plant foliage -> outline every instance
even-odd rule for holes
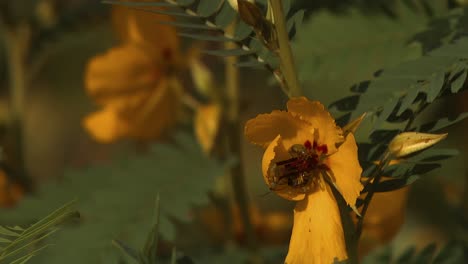
[[[59,225],[70,219],[70,218],[79,217],[79,212],[71,210],[75,201],[66,204],[27,228],[23,228],[19,226],[7,227],[9,226],[0,226],[0,263],[21,264],[26,263],[40,251],[44,249],[48,245],[41,245],[41,242],[58,230],[58,225]]]
[[[315,12],[299,29],[298,36],[293,43],[299,69],[300,78],[303,82],[304,94],[310,98],[318,99],[327,104],[336,99],[337,94],[346,94],[348,87],[360,81],[372,78],[374,72],[382,68],[394,66],[403,61],[421,56],[421,48],[417,45],[408,43],[414,34],[420,32],[430,20],[432,16],[444,14],[448,11],[445,1],[434,0],[426,1],[392,1],[392,10],[394,17],[383,13],[366,14],[362,9],[352,8],[343,13],[337,14],[323,9]],[[430,16],[425,10],[426,3],[433,11]],[[408,2],[414,2],[411,6]]]
[[[364,264],[372,263],[379,264],[395,263],[396,264],[422,264],[426,263],[441,264],[447,264],[466,263],[468,260],[468,245],[462,241],[450,241],[437,251],[436,244],[432,243],[417,251],[415,247],[409,247],[399,254],[395,256],[393,248],[389,246],[379,250],[373,254],[366,257],[363,261]]]
[[[198,1],[190,0],[170,0],[149,2],[137,1],[130,2],[122,1],[111,1],[105,0],[104,3],[125,5],[132,8],[135,8],[149,12],[155,12],[181,18],[175,22],[163,22],[166,24],[178,27],[183,30],[179,35],[184,37],[211,42],[235,42],[239,48],[226,50],[227,49],[207,50],[203,52],[220,57],[233,56],[237,56],[243,58],[250,58],[236,64],[241,67],[266,67],[269,71],[274,72],[278,67],[278,62],[274,53],[263,45],[261,38],[260,40],[251,27],[242,21],[238,20],[239,16],[236,10],[234,10],[227,0],[202,0]],[[290,1],[283,1],[285,14],[288,14],[287,28],[291,38],[301,23],[304,16],[304,11],[300,10],[289,15],[290,7]],[[228,34],[227,29],[233,22],[237,22],[236,30],[234,34]],[[165,9],[160,9],[156,10],[155,7],[164,7]],[[259,2],[264,4],[265,0]]]
[[[192,137],[185,134],[175,135],[175,144],[156,144],[143,156],[119,158],[110,164],[97,166],[79,171],[68,172],[60,183],[44,185],[37,196],[25,199],[12,213],[2,213],[2,221],[14,222],[30,220],[39,213],[70,197],[77,197],[81,200],[78,205],[82,216],[80,223],[67,229],[55,236],[53,240],[56,246],[47,252],[47,256],[38,257],[36,263],[116,263],[119,255],[111,245],[111,241],[115,239],[121,240],[133,245],[143,244],[146,237],[146,228],[152,225],[154,202],[157,192],[161,198],[161,217],[158,228],[165,239],[174,239],[174,228],[168,217],[184,221],[190,221],[189,212],[192,205],[199,205],[208,201],[207,194],[215,177],[223,175],[227,165],[207,158]]]
[[[360,145],[360,161],[368,161],[364,166],[364,176],[369,176],[376,168],[374,161],[381,159],[390,140],[397,134],[404,131],[416,131],[430,133],[435,133],[467,117],[468,113],[462,113],[456,118],[440,117],[428,121],[419,117],[434,101],[441,101],[449,95],[461,92],[466,88],[467,73],[468,35],[461,34],[467,30],[459,25],[456,32],[450,35],[450,39],[446,39],[437,47],[427,52],[418,58],[406,61],[394,66],[386,68],[376,73],[373,79],[356,84],[350,89],[354,94],[330,104],[344,114],[340,120],[343,124],[365,112],[369,115],[356,135]],[[433,151],[425,151],[387,168],[385,174],[396,178],[398,180],[382,183],[381,189],[386,191],[393,190],[406,185],[417,179],[416,175],[421,175],[441,166],[439,161],[458,154],[454,149],[437,149]],[[456,14],[464,14],[467,10],[460,9],[452,11]],[[421,36],[427,33],[423,31],[415,36]],[[452,19],[452,15],[445,18]]]

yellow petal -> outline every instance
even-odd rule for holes
[[[130,133],[130,137],[138,139],[149,140],[159,138],[160,136],[167,128],[172,126],[177,121],[177,112],[179,105],[179,99],[173,86],[172,79],[167,79],[165,78],[160,80],[156,88],[152,89],[150,93],[147,94],[145,98],[140,101],[140,105],[135,105],[127,112],[123,116],[131,126]]]
[[[282,139],[287,141],[297,139],[300,133],[304,133],[309,134],[313,133],[313,128],[309,127],[307,123],[302,121],[288,113],[289,112],[275,110],[269,114],[261,114],[247,122],[245,126],[245,134],[249,141],[262,146],[266,148],[279,134]],[[294,143],[303,144],[304,142],[297,141]],[[312,141],[313,137],[307,139]]]
[[[91,114],[84,119],[83,124],[85,128],[94,139],[99,142],[104,143],[110,143],[119,139],[128,132],[128,126],[121,121],[115,112],[109,109],[104,109],[102,110]]]
[[[205,152],[206,153],[210,152],[212,148],[218,133],[219,124],[220,120],[221,112],[220,106],[215,104],[200,106],[197,110],[194,123],[195,123],[195,133],[200,144]]]
[[[353,135],[349,134],[346,139],[346,140],[340,147],[337,152],[328,158],[328,164],[332,172],[332,177],[344,198],[349,205],[355,205],[356,200],[359,195],[363,187],[360,180],[362,169],[359,163],[356,142]]]
[[[288,112],[298,118],[307,122],[312,126],[317,129],[318,133],[318,142],[321,144],[326,144],[328,148],[329,154],[334,153],[336,150],[335,144],[344,141],[342,130],[335,123],[334,119],[321,103],[317,101],[311,101],[304,97],[298,97],[296,98],[291,98],[287,104]]]
[[[347,258],[346,248],[339,210],[328,186],[322,191],[319,187],[318,191],[310,193],[304,200],[297,202],[294,212],[294,224],[289,247],[288,254],[285,261],[286,264],[300,264],[311,263],[309,264],[333,263],[335,258],[340,261]]]
[[[125,45],[112,49],[103,55],[95,57],[91,60],[86,70],[85,85],[88,92],[99,104],[107,104],[111,103],[119,105],[122,98],[125,100],[136,93],[154,88],[156,84],[161,77],[161,71],[155,65],[150,56],[140,47],[136,45]]]
[[[166,49],[173,51],[177,51],[179,48],[179,41],[175,27],[161,24],[160,21],[173,21],[174,19],[170,16],[132,9],[132,8],[122,6],[114,5],[112,9],[112,21],[115,29],[120,38],[125,42],[134,42],[138,43],[145,42],[150,44],[153,49],[162,51]],[[160,11],[163,8],[153,8]],[[149,1],[154,3],[154,0]],[[144,1],[138,0],[140,2]]]

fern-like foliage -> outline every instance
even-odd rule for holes
[[[445,1],[436,0],[418,1],[410,1],[397,0],[384,2],[393,4],[391,9],[395,16],[390,16],[380,13],[366,14],[362,9],[352,8],[342,14],[338,14],[325,10],[316,11],[303,25],[299,30],[297,38],[292,42],[300,72],[300,78],[303,83],[304,94],[310,98],[318,99],[327,104],[333,102],[339,95],[348,93],[348,88],[357,82],[372,78],[374,72],[382,68],[392,67],[404,61],[420,57],[422,53],[419,45],[407,44],[413,35],[423,30],[432,17],[427,14],[424,2],[431,7],[433,16],[445,14],[448,10]],[[408,2],[416,2],[410,6]]]
[[[239,18],[237,11],[233,9],[227,0],[171,0],[148,2],[149,1],[141,2],[109,1],[107,0],[103,3],[125,5],[131,8],[136,8],[144,11],[165,14],[180,18],[177,22],[163,22],[166,24],[178,27],[183,30],[179,35],[188,38],[212,42],[235,42],[239,48],[233,49],[204,50],[207,54],[224,57],[229,56],[237,56],[243,58],[251,58],[242,61],[237,64],[240,67],[264,67],[274,73],[278,67],[278,61],[276,55],[262,44],[262,42],[254,33],[253,29],[248,25],[242,21],[238,21],[235,34],[228,34],[227,29],[231,24]],[[300,10],[292,14],[288,14],[287,28],[291,38],[294,34],[296,29],[302,21],[304,14],[304,10]],[[282,1],[286,15],[290,9],[290,1]],[[156,10],[155,7],[161,7],[166,8]]]
[[[448,95],[458,93],[466,88],[466,84],[468,65],[468,35],[458,34],[457,37],[434,49],[419,58],[407,61],[385,69],[376,73],[376,78],[355,85],[351,89],[354,94],[330,105],[340,111],[346,113],[340,121],[344,123],[367,111],[369,116],[357,134],[357,138],[360,143],[360,160],[366,161],[364,176],[370,176],[376,166],[373,162],[380,159],[390,140],[397,134],[403,131],[415,131],[435,133],[467,117],[468,113],[463,113],[455,118],[437,118],[433,120],[421,120],[420,114],[434,102],[440,100]],[[448,149],[444,150],[438,149],[432,152],[426,151],[387,168],[387,173],[399,180],[383,184],[394,184],[394,187],[383,186],[381,190],[392,190],[415,180],[415,175],[420,175],[428,172],[440,166],[440,161],[457,154],[456,150]],[[464,32],[463,28],[458,32]],[[459,10],[455,12],[466,12]]]
[[[410,247],[403,251],[403,252],[396,256],[395,255],[391,246],[388,246],[364,258],[362,264],[385,264],[389,263],[400,264],[422,264],[426,263],[441,264],[445,264],[466,263],[468,260],[468,243],[461,241],[450,241],[439,250],[434,243],[429,244],[419,251],[414,248],[416,247]]]
[[[59,225],[72,218],[79,217],[79,213],[73,210],[74,201],[66,204],[27,228],[23,228],[19,226],[10,227],[4,226],[0,226],[0,263],[21,264],[28,262],[32,258],[40,251],[44,249],[48,245],[40,245],[40,243],[55,232],[57,231]]]
[[[186,134],[177,134],[174,138],[174,144],[156,144],[147,154],[135,157],[121,157],[110,164],[97,166],[82,170],[68,172],[62,181],[56,184],[44,185],[37,196],[26,199],[12,212],[2,212],[0,221],[7,223],[31,220],[34,216],[69,197],[79,197],[78,207],[82,215],[81,222],[64,230],[53,238],[54,247],[46,253],[36,257],[34,263],[116,263],[121,256],[110,243],[116,239],[132,245],[143,245],[147,234],[153,223],[154,201],[158,192],[161,198],[159,230],[165,239],[174,239],[174,228],[168,217],[184,221],[190,221],[189,211],[192,206],[209,202],[206,193],[210,190],[215,177],[223,175],[227,164],[222,164],[206,157],[194,139]]]

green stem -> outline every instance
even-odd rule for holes
[[[380,182],[382,175],[382,170],[386,167],[390,160],[389,157],[389,153],[387,152],[385,153],[384,153],[383,157],[380,161],[380,163],[375,171],[374,175],[375,176],[370,179],[374,179],[372,183],[368,182],[366,185],[370,184],[370,187],[367,195],[365,198],[362,211],[361,212],[361,216],[358,221],[356,229],[357,239],[358,237],[358,240],[361,235],[363,227],[363,222],[372,198],[375,192],[375,190],[377,186]]]
[[[274,22],[275,28],[277,34],[279,50],[280,66],[281,71],[283,74],[286,81],[287,93],[288,97],[297,97],[302,95],[302,90],[300,86],[295,65],[291,47],[289,42],[289,38],[286,26],[285,16],[281,0],[269,0],[272,8]]]
[[[239,69],[235,64],[237,63],[237,59],[236,55],[231,57],[227,57],[225,61],[226,87],[226,98],[227,102],[226,121],[226,128],[229,153],[237,158],[238,162],[231,170],[231,179],[234,198],[239,208],[242,223],[245,231],[248,248],[255,249],[256,246],[254,229],[250,218],[248,197],[246,189],[245,177],[243,163],[243,158],[241,146],[241,126],[239,116]],[[234,43],[226,42],[225,45],[225,49],[231,49],[236,47]],[[232,23],[227,30],[229,32],[234,32],[236,23]]]

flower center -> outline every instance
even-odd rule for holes
[[[286,184],[291,187],[306,188],[310,184],[317,174],[317,170],[329,170],[328,165],[324,163],[324,161],[328,152],[328,148],[326,144],[318,144],[315,140],[312,144],[308,139],[304,144],[295,144],[290,147],[289,152],[291,158],[282,161],[276,162],[272,168],[273,178],[270,183],[273,189],[277,185],[282,185]]]

